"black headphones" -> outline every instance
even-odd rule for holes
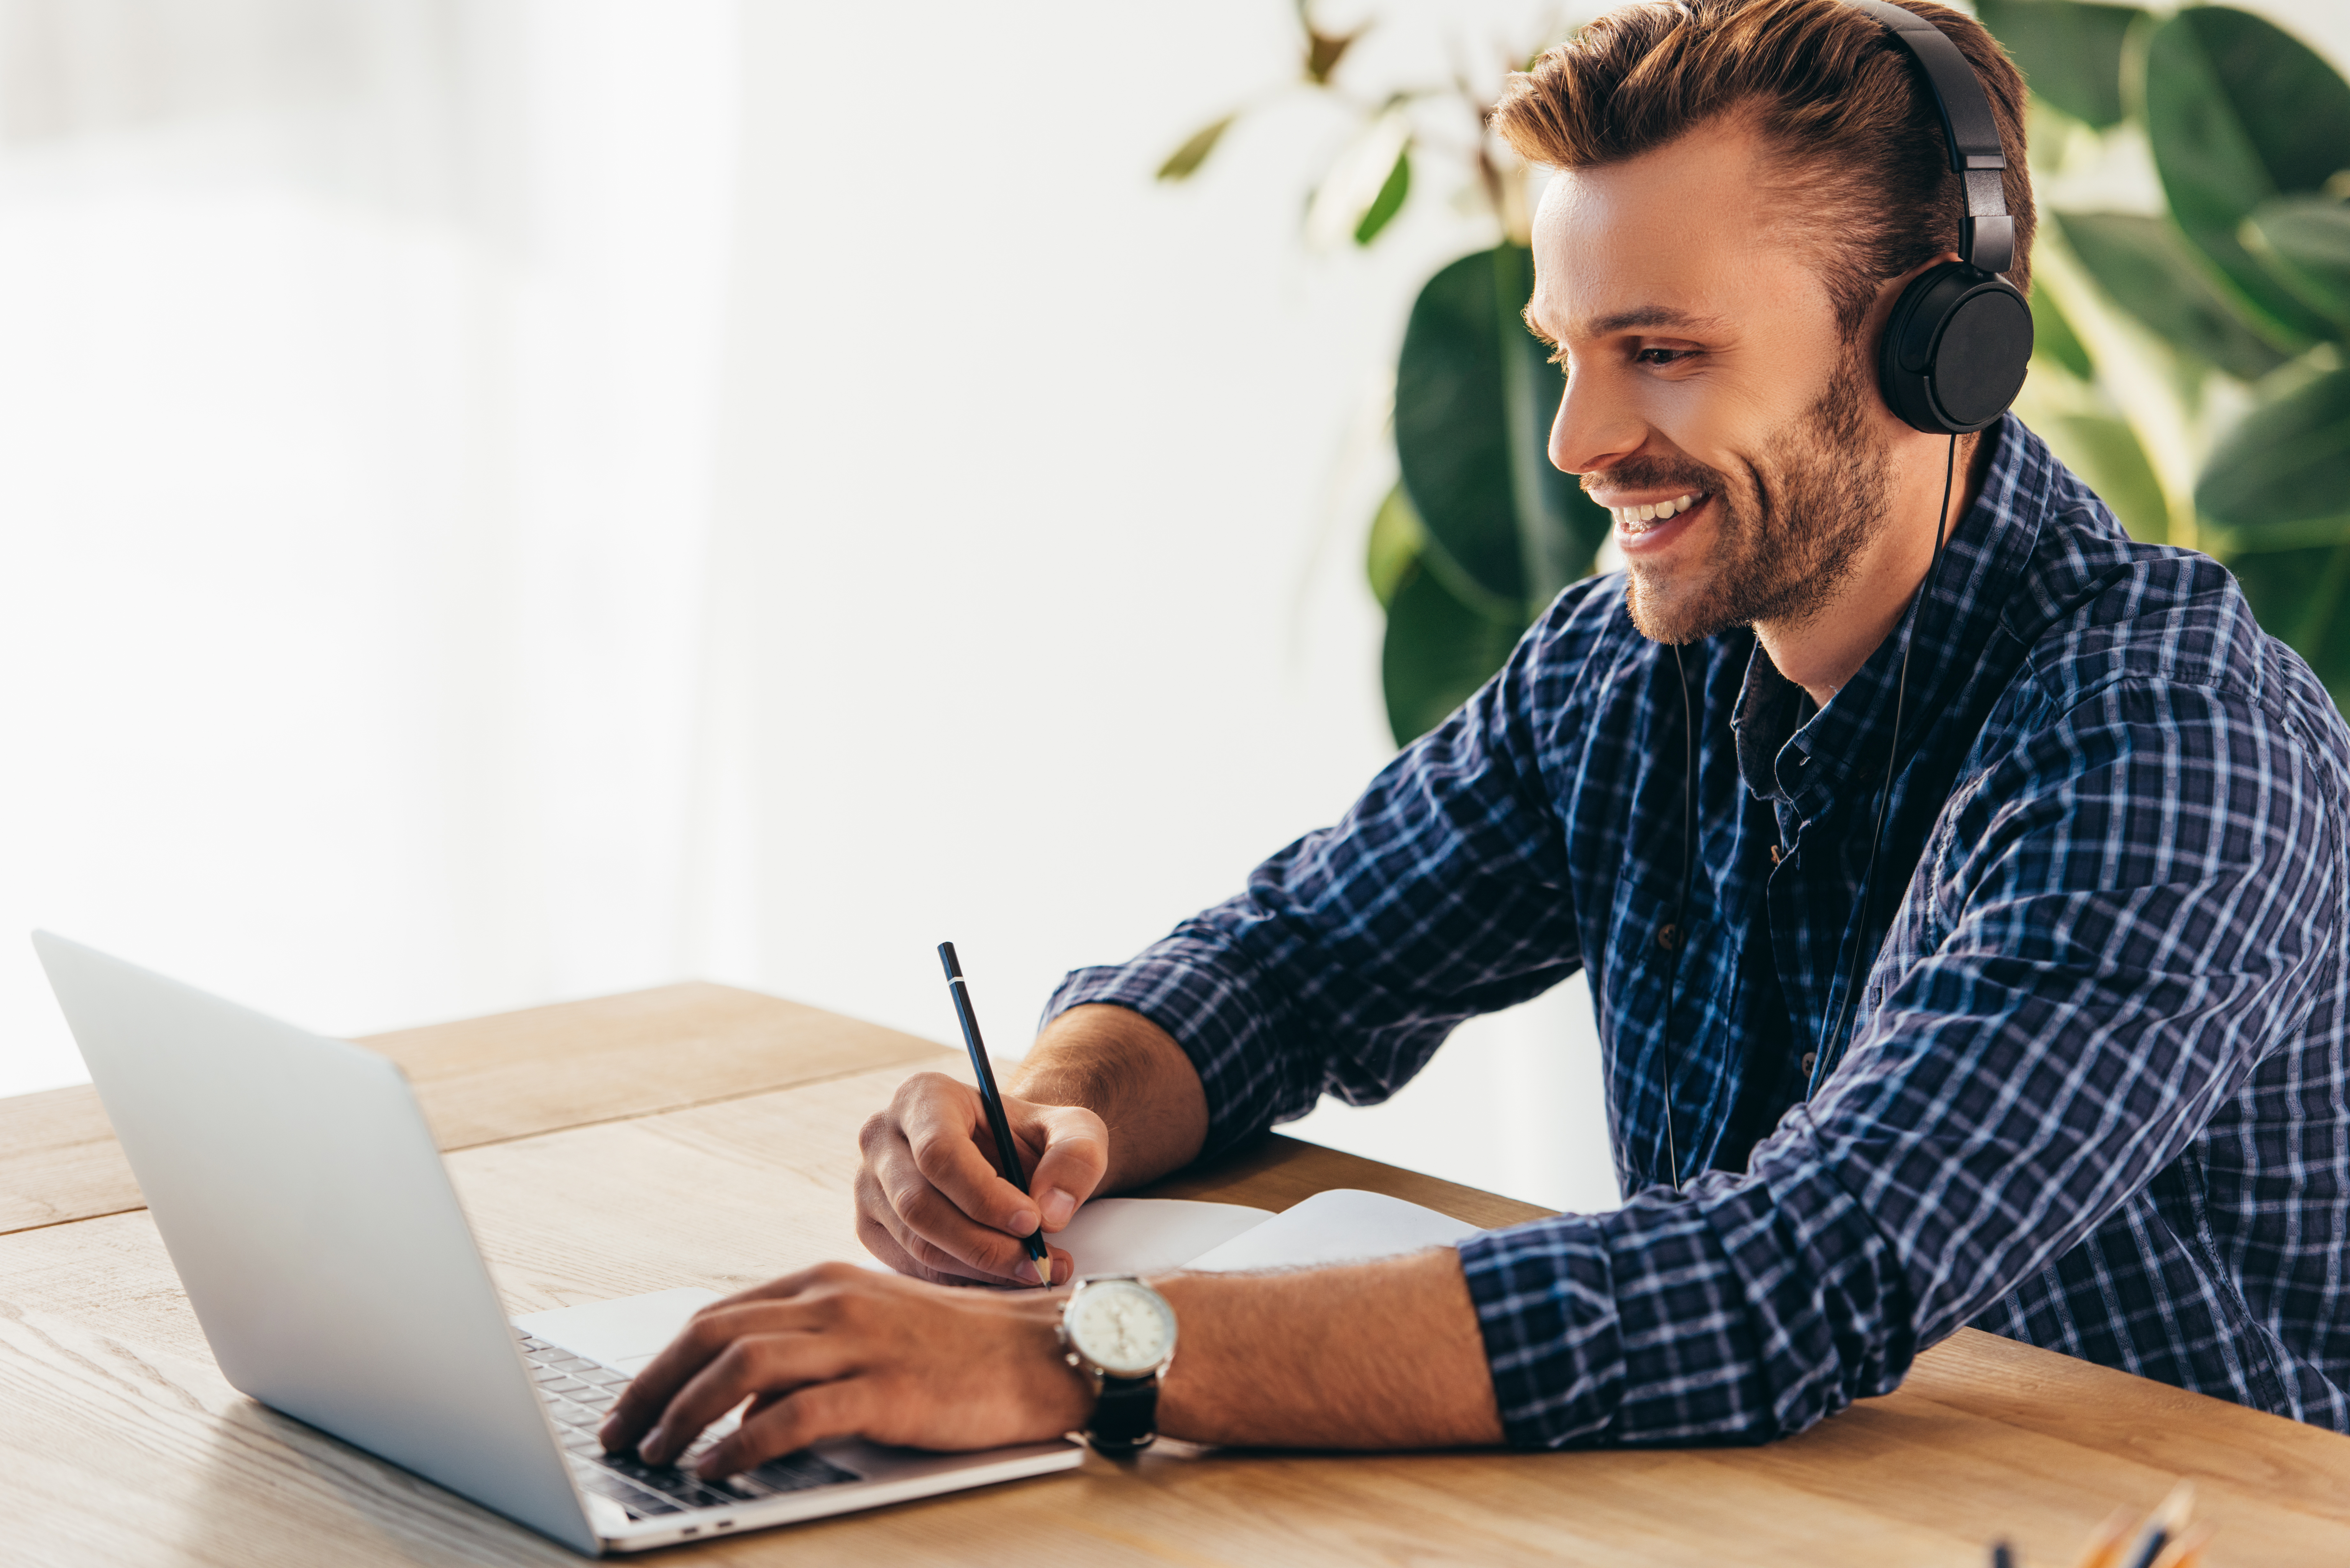
[[[1918,59],[1942,122],[1951,169],[1965,180],[1959,260],[1937,265],[1915,278],[1895,304],[1879,348],[1879,385],[1891,409],[1919,431],[1950,437],[1934,553],[1917,594],[1921,599],[1939,566],[1955,472],[1957,437],[1987,428],[2005,412],[2023,383],[2034,337],[2029,305],[2002,274],[2015,261],[2015,229],[2004,203],[2005,151],[1986,93],[1965,57],[1933,23],[1885,0],[1846,0],[1884,26]],[[1695,838],[1696,726],[1679,645],[1673,645],[1675,673],[1683,705],[1685,752],[1681,868],[1678,903],[1658,939],[1671,953],[1660,1042],[1665,1134],[1669,1185],[1681,1188],[1672,1104],[1672,1018],[1687,924]],[[1898,757],[1914,618],[1904,637],[1890,743],[1860,889],[1861,931],[1837,1012],[1819,1044],[1814,1082],[1827,1069],[1849,1021],[1869,950],[1866,942],[1878,854]]]
[[[1951,169],[1964,178],[1965,205],[1959,248],[1962,259],[1932,266],[1911,283],[1896,303],[1879,348],[1879,382],[1887,404],[1912,427],[1929,433],[1967,434],[1987,428],[2007,410],[2022,385],[2034,337],[2025,297],[2002,275],[2016,259],[2013,221],[2006,212],[2002,179],[2007,159],[1987,94],[1963,54],[1931,21],[1884,0],[1846,0],[1884,26],[1918,62],[1942,123]]]

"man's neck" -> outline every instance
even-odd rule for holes
[[[1937,441],[1930,463],[1914,459],[1898,464],[1889,503],[1891,514],[1838,591],[1826,604],[1799,622],[1756,622],[1753,629],[1775,667],[1824,708],[1895,629],[1932,562],[1936,538],[1934,510],[1943,494],[1945,454]],[[1965,514],[1981,491],[1992,446],[1979,436],[1960,437],[1958,461],[1965,467],[1951,493],[1942,524],[1946,535]]]

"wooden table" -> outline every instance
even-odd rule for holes
[[[1128,1472],[1093,1458],[1068,1474],[687,1548],[694,1563],[873,1564],[929,1561],[1036,1565],[1429,1563],[1981,1565],[1994,1535],[2013,1539],[2028,1565],[2070,1564],[2076,1544],[2116,1505],[2149,1508],[2181,1474],[2196,1478],[2219,1564],[2350,1563],[2350,1439],[1970,1331],[1924,1355],[1903,1388],[1767,1449],[1521,1455],[1493,1452],[1356,1456],[1157,1449]],[[910,1069],[956,1070],[958,1057],[928,1042],[739,990],[689,985],[375,1038],[414,1078],[511,1310],[518,1313],[690,1283],[728,1292],[814,1260],[858,1255],[848,1213],[856,1127]],[[243,1397],[221,1378],[90,1090],[0,1099],[0,1563],[46,1567],[577,1563],[567,1550]],[[1492,1226],[1540,1212],[1512,1200],[1277,1137],[1158,1190],[1278,1209],[1334,1185],[1378,1189]]]

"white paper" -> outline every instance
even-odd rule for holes
[[[672,1340],[699,1308],[722,1299],[718,1293],[700,1288],[685,1287],[521,1315],[510,1321],[530,1334],[631,1375],[640,1371]]]
[[[1078,1274],[1163,1273],[1181,1268],[1193,1259],[1274,1218],[1269,1211],[1243,1206],[1190,1200],[1108,1198],[1084,1204],[1063,1231],[1048,1234],[1049,1241],[1070,1251]]]
[[[1315,1195],[1190,1262],[1189,1269],[1209,1272],[1309,1266],[1392,1256],[1451,1244],[1479,1232],[1478,1227],[1404,1200],[1357,1189],[1333,1189]]]

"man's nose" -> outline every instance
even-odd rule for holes
[[[1607,467],[1638,451],[1646,438],[1648,429],[1626,400],[1613,392],[1603,375],[1571,372],[1550,431],[1548,455],[1557,469],[1573,473],[1586,473]]]

